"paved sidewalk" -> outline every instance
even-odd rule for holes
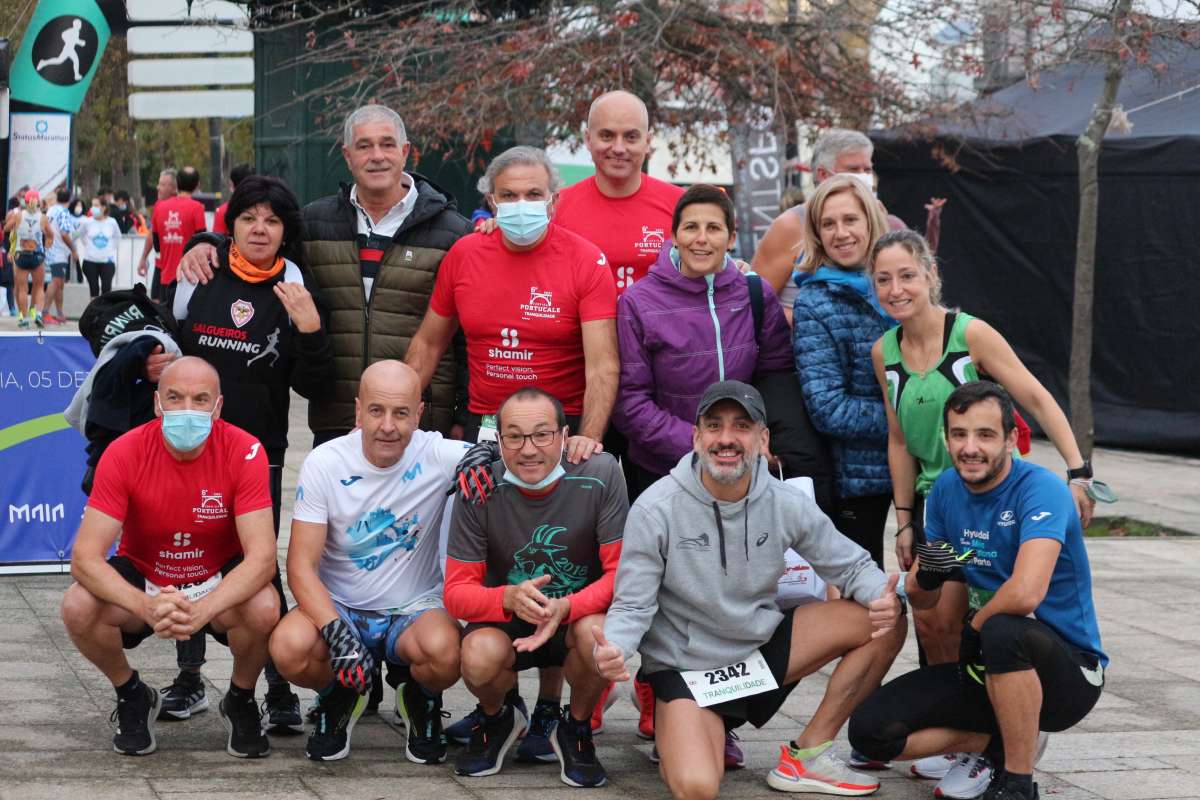
[[[382,715],[364,719],[355,730],[352,756],[343,762],[319,765],[303,758],[303,737],[273,738],[273,754],[264,761],[242,762],[223,753],[225,731],[214,708],[220,693],[228,686],[229,652],[210,641],[205,671],[213,709],[185,722],[158,724],[158,753],[142,758],[121,757],[111,751],[113,691],[101,675],[74,650],[58,617],[58,604],[69,580],[65,575],[0,578],[0,693],[9,723],[0,733],[0,800],[76,797],[91,800],[204,797],[254,800],[414,798],[549,799],[582,796],[559,782],[557,766],[508,765],[500,775],[482,779],[456,778],[448,765],[425,767],[405,762],[388,689]],[[1053,736],[1037,777],[1046,800],[1145,800],[1200,797],[1200,631],[1193,610],[1200,605],[1200,586],[1195,567],[1200,561],[1200,539],[1090,540],[1089,545],[1103,640],[1112,661],[1100,705],[1074,730]],[[1096,456],[1097,472],[1125,499],[1111,511],[1196,530],[1200,461],[1105,451]],[[726,776],[722,796],[745,798],[781,797],[765,785],[764,774],[775,764],[779,743],[794,735],[816,708],[829,670],[805,680],[766,729],[742,729],[747,769]],[[587,796],[664,798],[668,796],[647,756],[649,745],[635,738],[636,713],[625,694],[606,716],[607,731],[597,738],[598,754],[610,773],[610,785]],[[133,652],[132,661],[152,686],[165,685],[175,673],[172,645],[152,639]],[[881,798],[904,800],[932,798],[932,783],[908,778],[906,763],[882,774]],[[309,445],[303,401],[293,406],[292,442],[284,486],[294,488],[296,471]],[[447,693],[446,707],[456,718],[474,705],[461,684]],[[891,676],[917,665],[912,636]],[[1054,451],[1039,445],[1033,459],[1059,469]],[[530,676],[522,680],[523,694],[532,700],[536,692]],[[287,535],[281,537],[281,564]],[[311,692],[300,692],[306,706]]]

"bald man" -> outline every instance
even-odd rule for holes
[[[270,753],[253,690],[267,659],[267,641],[280,616],[279,595],[269,583],[275,572],[275,543],[266,453],[258,439],[219,418],[222,402],[217,372],[203,359],[185,356],[163,370],[155,396],[155,419],[124,434],[107,448],[98,464],[93,488],[72,551],[72,574],[76,581],[63,596],[62,617],[76,648],[108,678],[117,692],[117,731],[112,743],[117,753],[142,756],[156,750],[154,724],[161,701],[161,694],[141,681],[123,653],[152,635],[178,641],[206,632],[233,651],[231,686],[218,708],[228,731],[226,750],[232,756],[257,759]],[[119,536],[117,555],[106,558]]]
[[[448,486],[469,446],[417,428],[423,411],[419,376],[409,367],[397,361],[376,361],[361,374],[356,401],[356,430],[318,446],[305,458],[298,481],[287,563],[288,583],[298,604],[280,623],[270,641],[270,653],[281,674],[292,683],[319,691],[316,724],[305,749],[310,760],[340,760],[349,754],[352,729],[365,708],[375,666],[384,661],[406,668],[409,675],[397,691],[397,710],[407,726],[406,758],[416,763],[437,764],[446,758],[441,725],[442,692],[460,678],[459,625],[444,609],[439,532]]]

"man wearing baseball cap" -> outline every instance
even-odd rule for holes
[[[860,546],[843,537],[805,493],[770,477],[763,454],[770,443],[762,397],[754,388],[736,380],[712,384],[700,399],[691,452],[639,498],[629,512],[613,601],[602,632],[596,630],[596,668],[611,681],[629,680],[624,662],[636,652],[641,654],[641,677],[655,689],[656,739],[663,778],[674,797],[717,797],[723,772],[725,731],[749,722],[760,728],[772,717],[801,678],[840,658],[820,705],[798,738],[782,746],[781,761],[768,776],[768,785],[782,791],[865,796],[878,789],[878,781],[853,772],[831,750],[832,741],[857,704],[877,687],[903,644],[906,627],[902,603],[895,591],[897,576],[887,577]],[[780,611],[775,597],[789,547],[805,558],[821,578],[841,591],[842,599]]]

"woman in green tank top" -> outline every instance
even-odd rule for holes
[[[1085,465],[1066,417],[1056,401],[1022,363],[1004,338],[986,322],[940,305],[940,279],[927,243],[918,233],[908,230],[887,233],[876,243],[868,269],[882,307],[901,324],[885,333],[873,346],[872,355],[876,376],[884,393],[888,424],[888,456],[898,527],[896,554],[902,570],[911,568],[914,537],[923,534],[916,510],[938,476],[952,465],[944,440],[942,412],[946,399],[957,386],[984,376],[1005,386],[1015,400],[1035,418],[1071,470]],[[956,660],[966,592],[943,592],[940,606],[915,617],[916,627],[930,664]],[[1088,525],[1094,504],[1082,486],[1073,483],[1070,487],[1083,524]]]

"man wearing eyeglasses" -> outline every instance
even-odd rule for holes
[[[595,669],[593,628],[600,629],[612,598],[628,504],[624,478],[613,456],[601,452],[576,465],[563,457],[569,430],[560,401],[541,389],[527,387],[514,392],[499,407],[497,419],[501,458],[490,467],[496,491],[483,507],[456,499],[447,548],[445,607],[450,614],[468,622],[461,647],[462,676],[467,687],[478,699],[478,720],[469,742],[456,761],[457,774],[477,777],[499,773],[505,755],[525,727],[526,714],[517,694],[517,672],[534,667],[562,666],[572,695],[549,739],[561,766],[560,777],[570,787],[603,786],[607,777],[595,754],[590,723],[592,711],[608,683]]]

